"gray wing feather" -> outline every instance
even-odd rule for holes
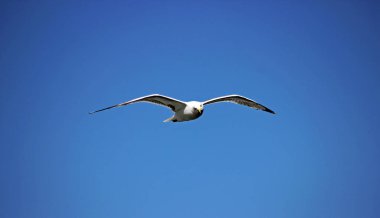
[[[170,108],[174,112],[185,107],[186,107],[186,103],[183,102],[176,99],[161,95],[157,94],[151,94],[153,95],[144,96],[139,98],[133,99],[129,101],[111,106],[98,110],[89,113],[91,114],[110,109],[117,107],[119,107],[134,103],[140,102],[144,102],[151,103],[163,106]]]
[[[250,99],[243,96],[237,95],[226,95],[228,96],[223,96],[211,99],[204,102],[203,103],[204,105],[221,102],[229,102],[239,104],[253,108],[257,110],[262,110],[270,113],[275,114],[275,112],[264,106]]]

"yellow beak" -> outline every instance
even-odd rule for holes
[[[202,109],[199,107],[197,109],[201,115],[202,112]]]

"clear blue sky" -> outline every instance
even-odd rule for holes
[[[380,217],[380,90],[380,26],[379,3],[375,1],[278,1],[2,1],[0,11],[0,100],[0,217],[9,218],[125,217],[148,218],[245,218],[260,217],[265,218]],[[173,113],[165,108],[147,104],[137,104],[88,116],[90,111],[152,93],[159,93],[183,100],[203,100],[227,94],[240,94],[256,100],[278,113],[274,115],[231,104],[218,104],[207,106],[202,117],[195,121],[183,123],[161,123]]]

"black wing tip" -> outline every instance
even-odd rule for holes
[[[274,114],[277,114],[275,112],[267,108],[265,108],[264,111]]]
[[[88,112],[89,115],[92,115],[102,110],[98,110],[96,111]]]
[[[117,105],[116,105],[108,107],[98,110],[91,112],[89,112],[89,114],[93,114],[99,112],[113,108],[121,106],[119,105],[121,104]]]

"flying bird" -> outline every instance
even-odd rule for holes
[[[215,98],[207,100],[203,102],[193,101],[186,102],[182,101],[169,97],[157,94],[153,94],[138,98],[122,103],[107,107],[96,111],[90,112],[92,114],[102,111],[114,108],[119,107],[125,106],[133,103],[144,102],[156,104],[170,108],[174,112],[173,116],[163,121],[166,122],[177,122],[188,121],[193,120],[199,118],[203,114],[204,106],[210,104],[222,102],[229,102],[246,106],[253,108],[253,109],[265,111],[270,113],[275,114],[272,110],[250,99],[243,96],[237,95],[228,95]]]

